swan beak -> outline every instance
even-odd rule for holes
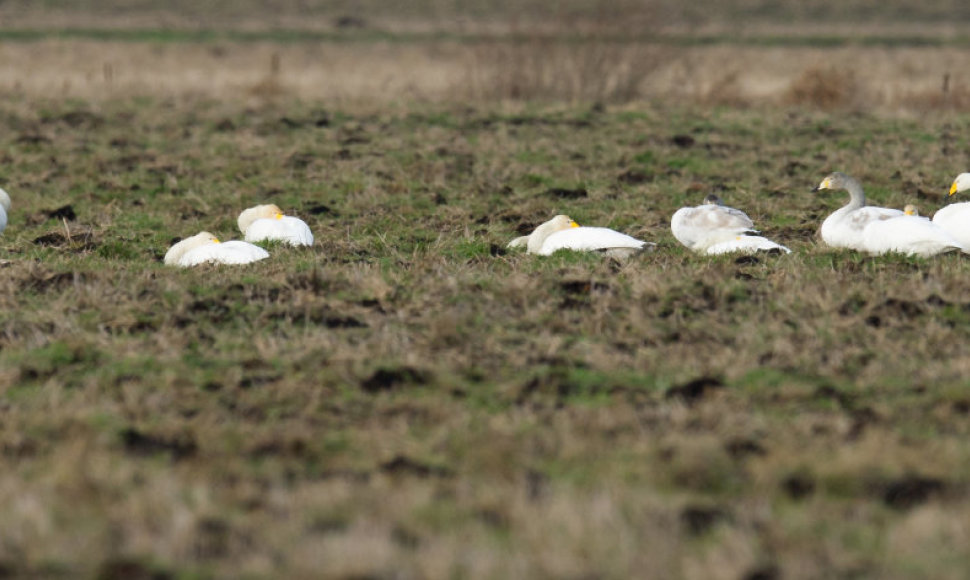
[[[813,193],[817,192],[823,189],[827,189],[830,188],[830,182],[828,178],[826,178],[817,186],[812,190]]]
[[[215,238],[213,239],[213,243],[221,243],[219,239]]]
[[[956,181],[954,181],[951,186],[949,191],[949,195],[951,196],[955,194],[957,192],[958,186]]]
[[[275,219],[278,220],[282,219],[283,215],[282,213],[276,213],[275,215]]]
[[[574,221],[571,221],[570,223],[570,227],[572,228],[576,228],[580,227],[578,223]]]

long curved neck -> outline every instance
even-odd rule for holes
[[[528,238],[527,249],[527,253],[538,253],[541,249],[546,238],[558,229],[553,224],[547,223],[537,227]]]
[[[0,204],[6,212],[9,212],[11,203],[11,200],[9,196],[4,190],[0,189]]]
[[[166,265],[176,265],[185,253],[197,247],[204,245],[209,242],[197,236],[193,236],[182,240],[171,247],[166,254],[163,260]]]
[[[859,182],[851,178],[847,178],[843,185],[850,196],[850,203],[845,207],[853,210],[858,209],[866,205],[866,200],[864,192]]]
[[[526,250],[531,254],[538,254],[542,247],[542,243],[546,241],[546,240],[552,232],[552,227],[548,224],[542,224],[529,234],[529,242],[526,246]]]

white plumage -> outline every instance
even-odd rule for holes
[[[164,264],[182,267],[189,267],[207,263],[227,264],[231,265],[252,263],[269,257],[268,251],[247,242],[239,241],[220,242],[212,233],[202,232],[194,236],[185,239],[173,245],[166,254],[164,260]]]
[[[655,245],[608,228],[598,227],[581,227],[566,215],[558,215],[537,227],[530,235],[517,238],[511,241],[507,246],[512,247],[526,246],[529,253],[547,256],[559,250],[588,251],[600,252],[616,258],[625,258]]]
[[[966,248],[970,248],[970,202],[961,202],[947,205],[936,212],[933,217],[932,222],[945,230]],[[955,178],[949,191],[949,196],[970,189],[970,173],[962,173]]]
[[[8,218],[7,214],[9,211],[11,204],[11,200],[8,194],[2,189],[0,189],[0,233],[2,233],[6,227],[8,222]]]
[[[881,254],[893,252],[927,257],[951,251],[963,251],[963,246],[947,232],[927,219],[916,215],[902,215],[888,219],[871,222],[863,231],[863,243],[867,251],[874,254]]]
[[[774,251],[790,253],[790,249],[775,242],[761,236],[743,235],[745,236],[737,236],[735,239],[721,242],[709,246],[704,253],[711,255],[718,255],[728,253],[754,253],[760,251]]]
[[[757,233],[753,221],[742,211],[724,205],[716,195],[708,195],[701,206],[681,208],[675,212],[671,219],[671,230],[675,238],[686,247],[698,253],[712,255],[736,252],[750,253],[774,250],[790,253],[788,248],[761,236],[751,235]]]
[[[255,206],[243,211],[237,221],[239,227],[246,241],[253,242],[274,240],[286,242],[293,246],[313,246],[314,238],[310,229],[304,221],[298,218],[284,215],[279,207],[274,204]]]
[[[537,253],[541,255],[549,255],[561,249],[566,249],[578,251],[600,251],[612,249],[625,248],[638,251],[642,249],[647,243],[611,229],[602,227],[581,227],[556,232],[548,236],[543,243],[541,248]]]

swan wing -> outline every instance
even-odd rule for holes
[[[873,221],[865,228],[863,236],[865,249],[874,254],[893,252],[927,257],[950,251],[963,250],[964,246],[942,228],[920,217],[903,215],[895,218]]]
[[[710,246],[706,249],[705,253],[709,255],[715,255],[738,252],[743,253],[754,253],[760,251],[777,251],[787,253],[791,253],[790,249],[786,247],[761,236],[736,236],[734,239],[720,242]]]
[[[207,263],[232,264],[246,264],[268,258],[269,254],[264,249],[249,243],[240,241],[230,241],[221,243],[214,243],[195,248],[185,253],[179,261],[179,266],[189,267]]]
[[[547,237],[538,253],[542,255],[550,255],[558,250],[565,249],[580,251],[595,251],[624,248],[640,250],[648,243],[608,228],[598,227],[579,227],[555,232]]]
[[[275,240],[286,242],[293,246],[309,246],[313,244],[313,236],[308,226],[303,220],[290,216],[284,216],[280,219],[264,218],[254,220],[245,233],[245,241],[251,242]]]
[[[864,251],[869,251],[863,238],[863,233],[867,226],[873,222],[886,220],[906,215],[902,211],[894,209],[874,206],[865,206],[854,210],[846,207],[836,211],[823,222],[821,229],[821,237],[830,246],[840,248],[847,248]]]
[[[743,212],[731,207],[712,205],[705,205],[691,208],[680,208],[671,219],[671,230],[674,235],[681,243],[689,248],[702,251],[711,245],[734,238],[747,232],[755,232],[753,221]]]
[[[943,229],[966,247],[970,247],[970,202],[962,202],[948,205],[942,208],[935,213],[932,222]]]

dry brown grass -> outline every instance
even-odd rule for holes
[[[843,109],[860,106],[865,102],[865,96],[860,93],[860,89],[854,73],[833,68],[824,68],[812,67],[803,71],[792,83],[782,98],[783,102],[788,105],[810,106],[826,110]]]
[[[512,42],[480,41],[471,44],[449,41],[422,41],[390,45],[379,43],[237,43],[165,44],[82,41],[40,41],[29,43],[6,43],[1,47],[0,92],[16,97],[34,98],[55,94],[95,101],[142,96],[201,97],[236,100],[251,97],[255,105],[267,98],[318,100],[375,110],[406,102],[632,102],[647,100],[741,107],[784,105],[903,114],[968,110],[967,81],[959,73],[962,50],[947,48],[757,48],[734,45],[672,47],[668,45],[537,36]],[[946,92],[941,85],[948,74],[950,79]],[[280,65],[273,73],[274,58]]]

